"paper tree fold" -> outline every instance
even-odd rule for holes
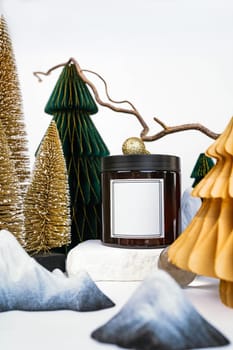
[[[212,158],[208,157],[203,153],[201,153],[198,158],[193,169],[190,177],[195,179],[192,185],[192,187],[195,187],[204,177],[210,170],[214,165]]]
[[[108,155],[109,152],[94,124],[90,117],[91,114],[97,113],[98,109],[86,85],[79,76],[74,64],[67,64],[64,68],[60,76],[49,100],[45,108],[45,112],[53,115],[53,119],[56,123],[62,144],[64,155],[67,165],[71,202],[71,210],[72,228],[70,249],[80,242],[89,239],[99,238],[102,232],[101,213],[101,196],[100,173],[100,165],[101,157]]]
[[[193,190],[192,194],[203,199],[202,205],[190,224],[185,230],[171,246],[168,251],[169,258],[174,264],[183,269],[190,270],[195,273],[208,276],[215,277],[220,279],[220,296],[222,301],[228,306],[233,307],[233,217],[232,213],[233,203],[233,119],[232,117],[225,130],[209,148],[205,154],[216,159],[216,164],[200,182],[196,186]]]

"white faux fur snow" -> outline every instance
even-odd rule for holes
[[[141,281],[151,272],[157,270],[157,263],[162,249],[155,248],[151,249],[132,249],[104,246],[100,240],[89,240],[79,244],[68,253],[66,265],[66,269],[69,276],[73,276],[81,270],[85,269],[89,273],[93,280],[98,281]]]

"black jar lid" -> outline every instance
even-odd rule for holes
[[[101,172],[108,171],[128,171],[132,170],[143,171],[171,171],[180,172],[180,158],[176,156],[171,155],[159,154],[137,155],[131,154],[133,155],[116,155],[103,157],[101,160]]]

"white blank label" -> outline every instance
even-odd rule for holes
[[[163,179],[129,179],[125,180],[111,180],[111,237],[125,237],[134,238],[146,237],[150,238],[157,237],[164,237],[164,192]]]

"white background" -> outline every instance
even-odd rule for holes
[[[34,160],[34,153],[52,117],[45,114],[44,109],[61,70],[56,71],[39,83],[31,72],[38,70],[45,71],[57,64],[68,61],[69,57],[75,57],[83,68],[91,69],[102,75],[108,83],[111,97],[117,100],[127,99],[134,103],[151,128],[150,134],[160,131],[161,127],[153,122],[153,117],[157,115],[166,125],[178,125],[184,123],[199,122],[218,133],[223,131],[233,114],[233,1],[229,0],[73,0],[60,1],[55,0],[0,0],[0,9],[7,21],[13,45],[20,82],[32,165]],[[184,189],[192,184],[193,180],[190,175],[199,153],[204,152],[213,140],[196,131],[188,131],[167,136],[159,141],[145,144],[152,153],[174,154],[181,157],[182,167],[182,184]],[[123,141],[128,137],[140,135],[141,126],[133,116],[119,114],[104,108],[99,108],[99,113],[93,116],[94,122],[112,154],[120,154]],[[102,87],[92,75],[87,75],[97,86],[103,99]]]

